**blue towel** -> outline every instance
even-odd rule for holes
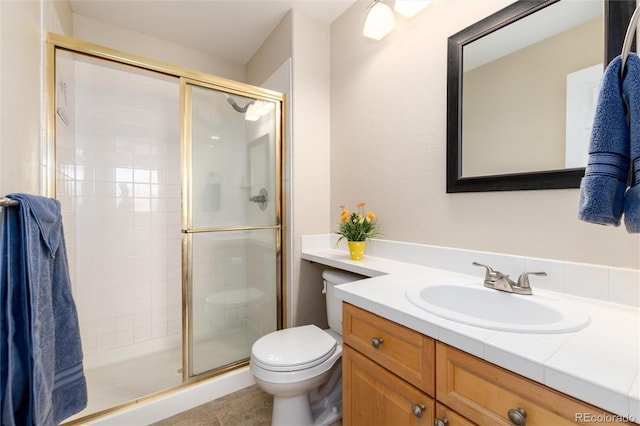
[[[31,366],[31,345],[28,331],[30,327],[30,307],[28,301],[26,263],[24,245],[24,231],[16,225],[20,222],[20,211],[16,208],[4,208],[2,212],[2,224],[0,230],[0,314],[0,425],[33,425],[30,391],[32,381]]]
[[[82,410],[87,404],[87,391],[82,362],[82,352],[76,307],[72,298],[60,208],[58,200],[24,194],[13,194],[8,197],[20,202],[19,214],[13,214],[14,207],[5,208],[9,212],[2,221],[9,231],[3,230],[3,236],[20,231],[21,241],[21,253],[3,253],[3,263],[5,257],[19,257],[24,263],[19,269],[23,274],[2,271],[3,278],[7,276],[9,287],[24,288],[27,298],[28,322],[14,320],[22,328],[21,332],[29,336],[30,360],[30,370],[22,370],[17,373],[11,371],[11,365],[6,369],[8,377],[17,374],[23,376],[28,384],[21,394],[11,386],[14,382],[3,385],[4,394],[12,394],[12,400],[2,400],[2,422],[9,424],[25,424],[18,418],[11,419],[10,408],[16,409],[20,416],[24,415],[32,420],[31,425],[53,425]]]
[[[640,58],[634,53],[630,53],[625,64],[625,72],[623,80],[623,93],[628,107],[630,140],[630,154],[632,173],[630,182],[630,186],[627,190],[624,201],[624,220],[626,229],[630,233],[640,233]]]
[[[624,205],[624,196],[627,184],[629,165],[629,129],[627,124],[625,104],[622,93],[622,80],[620,75],[621,59],[619,55],[607,66],[600,84],[598,103],[596,108],[590,143],[588,163],[581,184],[579,206],[579,218],[584,221],[605,225],[620,226]]]

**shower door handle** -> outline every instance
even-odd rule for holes
[[[259,203],[258,204],[261,210],[265,210],[268,204],[268,194],[266,188],[261,188],[258,194],[258,195],[251,196],[249,199],[250,203],[251,202]]]

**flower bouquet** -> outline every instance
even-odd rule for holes
[[[362,202],[357,205],[357,210],[354,212],[349,211],[344,205],[340,206],[341,210],[341,221],[337,232],[340,236],[338,242],[345,238],[348,241],[350,254],[353,260],[361,260],[368,239],[378,237],[383,235],[379,232],[379,227],[375,213],[368,211],[365,213],[364,209],[365,203]]]

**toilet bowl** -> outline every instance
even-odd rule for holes
[[[335,285],[358,280],[363,277],[341,271],[328,270],[323,272],[327,302],[328,321],[331,328],[324,330],[314,325],[307,325],[280,330],[267,334],[256,341],[252,348],[250,368],[259,387],[274,397],[272,420],[272,426],[291,425],[299,426],[308,425],[329,425],[342,417],[342,391],[341,368],[342,343],[341,332],[341,301],[334,297],[333,289]]]

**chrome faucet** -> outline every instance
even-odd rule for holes
[[[508,277],[510,276],[495,270],[492,267],[475,262],[472,262],[472,265],[484,267],[486,271],[484,286],[491,289],[524,295],[531,295],[532,292],[529,281],[529,275],[534,275],[547,276],[547,272],[525,272],[521,274],[516,283]]]

